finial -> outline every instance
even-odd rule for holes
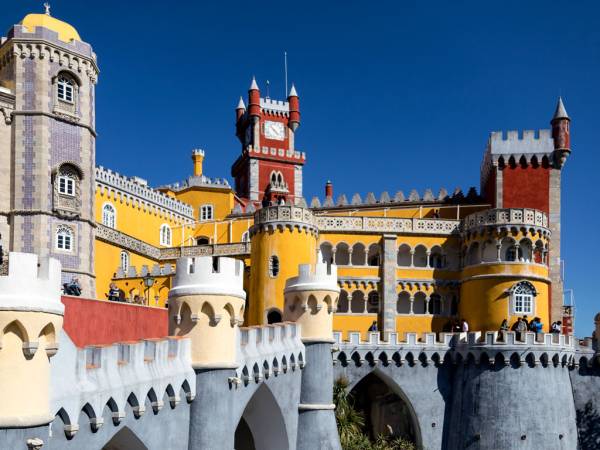
[[[46,1],[43,5],[45,9],[45,14],[49,16],[51,15],[50,12],[51,7],[49,3],[47,2]]]
[[[560,95],[558,101],[554,116],[552,120],[563,119],[570,119],[567,113],[561,96],[560,98]]]
[[[242,97],[240,95],[240,98],[236,109],[246,109],[245,104]]]
[[[293,96],[298,97],[298,96],[294,83],[292,83],[291,88],[289,92],[288,98]]]
[[[259,90],[255,77],[253,75],[251,85],[249,90]]]
[[[270,81],[268,80],[266,80],[266,98],[269,99],[270,97]]]

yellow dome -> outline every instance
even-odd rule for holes
[[[47,14],[28,14],[20,23],[30,32],[34,32],[36,27],[41,27],[49,29],[58,33],[58,38],[66,43],[74,40],[82,41],[77,31],[74,27],[67,23],[54,18]]]

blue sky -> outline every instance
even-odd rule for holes
[[[558,95],[562,95],[572,120],[572,154],[563,173],[563,256],[566,261],[566,287],[574,289],[577,307],[577,335],[590,335],[594,313],[600,310],[592,280],[597,275],[593,255],[599,251],[599,233],[593,230],[600,221],[599,201],[594,172],[600,165],[598,110],[600,99],[600,9],[596,2],[520,1],[392,1],[212,2],[104,0],[100,2],[57,0],[51,2],[53,15],[74,25],[96,51],[101,71],[97,92],[97,163],[126,174],[144,177],[154,185],[180,180],[191,172],[190,149],[203,148],[206,152],[205,172],[210,176],[226,177],[240,149],[234,134],[234,111],[239,95],[245,95],[253,74],[263,89],[267,78],[271,83],[271,98],[284,97],[283,51],[289,54],[289,80],[295,82],[301,99],[302,124],[297,135],[297,147],[306,152],[305,196],[322,195],[325,181],[331,179],[337,194],[402,191],[478,186],[480,162],[489,132],[495,130],[548,128]],[[4,31],[29,12],[42,11],[42,1],[14,0],[2,5]]]

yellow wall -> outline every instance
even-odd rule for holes
[[[547,267],[535,264],[515,263],[488,263],[466,268],[463,272],[463,279],[459,307],[459,315],[466,319],[470,326],[470,330],[497,330],[504,319],[508,319],[510,327],[520,315],[511,315],[509,307],[510,297],[507,291],[519,281],[526,280],[533,284],[538,294],[535,300],[534,313],[527,318],[540,317],[544,326],[544,331],[549,331],[549,284]]]
[[[249,325],[253,325],[266,323],[266,311],[272,308],[277,308],[283,313],[284,301],[283,293],[287,279],[298,276],[298,264],[314,264],[316,260],[316,236],[312,233],[294,228],[292,232],[284,226],[283,230],[261,231],[253,236],[251,242],[251,276],[249,296],[247,302]],[[269,273],[269,261],[272,255],[279,257],[279,274],[275,277],[271,277]]]

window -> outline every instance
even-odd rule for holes
[[[59,183],[59,193],[64,195],[75,196],[75,179],[67,175],[60,175],[58,179]]]
[[[60,75],[58,79],[57,88],[57,95],[59,100],[71,103],[75,102],[74,101],[74,81],[69,77],[64,75]]]
[[[65,226],[58,226],[56,234],[56,249],[70,252],[72,249],[73,232],[69,227]]]
[[[275,277],[278,275],[279,271],[279,260],[277,256],[273,255],[270,259],[269,262],[269,272],[271,277]]]
[[[209,245],[210,241],[208,237],[204,237],[204,236],[196,239],[196,245]]]
[[[534,298],[537,294],[534,286],[528,282],[521,282],[514,286],[512,291],[513,303],[513,310],[514,314],[533,314]]]
[[[106,226],[112,228],[116,228],[116,211],[113,205],[109,203],[105,203],[103,207],[102,214],[102,223]]]
[[[166,246],[170,246],[172,242],[171,228],[166,224],[162,224],[160,228],[160,245]]]
[[[213,205],[202,205],[200,208],[200,221],[208,221],[213,220]]]
[[[126,274],[127,274],[129,267],[130,259],[129,255],[126,251],[122,251],[120,254],[120,266],[125,275]]]

